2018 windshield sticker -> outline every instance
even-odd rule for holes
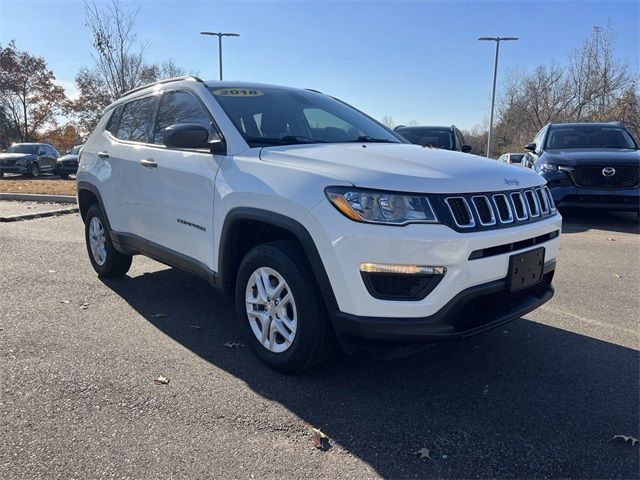
[[[227,88],[223,89],[217,89],[212,91],[213,94],[217,96],[247,97],[259,96],[263,95],[263,92],[258,90],[252,89],[232,89]]]

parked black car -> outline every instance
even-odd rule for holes
[[[473,148],[469,145],[465,144],[465,140],[463,134],[454,124],[450,126],[398,126],[393,130],[411,143],[420,145],[426,147],[431,147],[466,152],[470,152]]]
[[[640,212],[640,153],[638,144],[628,130],[620,123],[568,123],[566,124],[549,124],[540,130],[532,143],[528,144],[525,148],[533,153],[535,170],[547,180],[555,202],[558,207],[580,207],[601,208],[614,210]]]
[[[58,151],[51,145],[42,143],[22,143],[15,144],[8,148],[6,152],[0,154],[0,178],[4,177],[4,173],[14,173],[29,174],[33,177],[37,177],[42,173],[47,172],[54,173],[56,168],[56,162],[59,155]]]
[[[56,173],[61,177],[59,178],[66,179],[71,174],[77,174],[79,156],[83,145],[78,145],[73,147],[67,154],[57,159]]]

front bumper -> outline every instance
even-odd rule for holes
[[[545,179],[554,199],[556,206],[560,208],[581,208],[602,209],[637,212],[640,211],[640,188],[612,189],[604,189],[577,187],[565,172],[555,172],[542,174]]]
[[[496,282],[503,282],[508,273],[510,256],[515,252],[519,253],[541,247],[545,247],[545,262],[553,262],[557,256],[562,219],[560,215],[555,215],[533,223],[507,228],[461,233],[441,224],[412,224],[401,227],[358,223],[345,218],[327,201],[323,201],[307,215],[305,225],[314,240],[331,286],[331,299],[323,292],[338,334],[344,328],[348,329],[347,322],[351,317],[402,319],[412,320],[434,318],[458,295],[472,288]],[[395,300],[376,298],[367,290],[360,271],[360,264],[368,262],[386,264],[401,264],[446,267],[446,273],[442,279],[426,297],[418,300]],[[526,243],[533,239],[543,239],[533,243]],[[482,250],[484,256],[475,255]]]
[[[507,278],[471,287],[459,293],[435,314],[426,317],[414,318],[361,317],[340,312],[336,313],[334,323],[339,326],[339,332],[344,342],[354,346],[361,342],[380,342],[385,344],[435,342],[454,340],[474,335],[516,319],[530,312],[545,303],[553,297],[554,289],[551,283],[555,268],[555,260],[545,263],[542,281],[521,291],[513,293],[507,292]]]
[[[58,163],[56,167],[56,171],[57,173],[70,174],[76,174],[78,169],[78,163],[67,165],[63,163]]]
[[[25,165],[21,165],[1,166],[0,164],[0,172],[5,173],[18,173],[22,174],[30,172],[29,171],[28,167]]]

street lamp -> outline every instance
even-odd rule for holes
[[[514,41],[519,39],[516,37],[481,37],[477,39],[480,41],[495,41],[496,44],[494,70],[492,96],[490,118],[489,132],[488,137],[487,154],[487,158],[491,158],[492,134],[494,111],[495,99],[496,85],[497,67],[498,63],[499,47],[501,41]]]
[[[222,37],[226,36],[231,37],[238,37],[240,34],[233,33],[211,32],[200,32],[201,35],[218,36],[219,50],[219,77],[222,82],[223,77],[222,68]]]

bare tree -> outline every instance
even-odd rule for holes
[[[625,122],[637,136],[639,132],[635,126],[640,122],[633,116],[638,104],[638,73],[632,73],[629,64],[616,60],[614,55],[615,33],[614,27],[610,24],[605,28],[597,28],[583,44],[571,52],[566,66],[552,65],[540,65],[529,73],[514,71],[508,79],[501,95],[498,107],[498,121],[496,125],[496,151],[512,150],[530,141],[538,130],[548,123],[555,122],[616,120]]]
[[[127,91],[162,78],[183,75],[184,71],[171,60],[156,64],[147,62],[145,58],[147,46],[139,40],[135,29],[138,9],[130,4],[124,4],[117,0],[110,0],[111,3],[98,5],[95,1],[85,4],[86,22],[93,40],[92,67],[84,67],[77,73],[76,82],[81,95],[74,104],[76,115],[81,126],[85,133],[93,128],[99,119],[103,109]]]
[[[382,123],[387,127],[391,129],[393,129],[396,125],[393,119],[393,117],[389,116],[384,116],[382,120]]]
[[[67,100],[63,88],[54,83],[55,77],[42,58],[17,49],[16,45],[13,41],[3,48],[0,44],[0,107],[3,119],[3,132],[15,135],[15,139],[24,142],[38,140],[45,130],[54,130],[58,128],[57,120],[59,116],[63,114],[67,105]],[[4,138],[1,143],[8,143],[8,139]]]

